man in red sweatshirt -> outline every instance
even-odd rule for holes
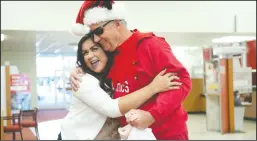
[[[150,127],[158,140],[188,140],[188,131],[186,122],[188,117],[187,114],[182,105],[183,101],[191,90],[191,81],[189,73],[185,68],[176,58],[172,52],[169,45],[164,38],[158,37],[151,33],[140,33],[137,29],[130,31],[126,26],[124,12],[124,8],[119,4],[112,1],[85,1],[82,5],[76,21],[81,26],[79,27],[73,28],[72,32],[77,35],[83,35],[83,30],[85,33],[87,25],[90,28],[92,35],[94,41],[101,44],[106,51],[116,52],[113,66],[110,71],[108,77],[112,79],[113,85],[115,89],[114,98],[120,97],[137,90],[149,84],[156,75],[162,70],[166,68],[167,72],[175,72],[180,79],[181,85],[180,89],[172,90],[161,93],[153,97],[143,105],[136,111],[139,115],[139,118],[129,123],[138,128],[145,128]],[[76,71],[71,72],[70,81],[74,90],[78,89],[79,86],[77,82],[78,78]],[[126,120],[123,116],[120,120],[122,125],[127,125]]]

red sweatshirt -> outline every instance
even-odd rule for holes
[[[183,101],[191,90],[191,80],[189,74],[185,68],[176,58],[172,52],[169,45],[164,38],[157,37],[151,33],[141,33],[135,29],[133,34],[130,38],[117,48],[117,54],[114,59],[114,63],[111,69],[108,77],[112,79],[113,85],[115,89],[114,98],[120,97],[135,91],[149,84],[159,72],[165,68],[168,70],[165,72],[173,72],[178,73],[178,77],[180,78],[179,82],[182,82],[181,88],[177,90],[171,90],[166,92],[160,93],[153,97],[140,107],[141,110],[149,111],[155,120],[155,122],[150,127],[157,139],[170,139],[170,137],[175,136],[187,131],[187,127],[186,123],[187,119],[187,114],[182,105]],[[127,124],[125,118],[126,117],[121,117],[120,120],[123,126]]]

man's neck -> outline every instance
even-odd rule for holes
[[[132,35],[134,33],[129,30],[124,30],[124,31],[121,35],[121,41],[119,45],[118,46],[118,47],[122,44],[127,40],[128,40],[128,37],[129,39]]]

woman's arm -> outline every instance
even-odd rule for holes
[[[148,85],[144,87],[139,90],[117,99],[113,99],[103,90],[100,87],[97,79],[92,76],[88,75],[86,75],[82,78],[85,79],[81,82],[80,87],[77,92],[73,92],[75,97],[77,97],[92,108],[98,112],[112,118],[117,117],[119,117],[128,112],[129,110],[138,108],[141,105],[155,94],[159,92],[166,91],[172,89],[177,89],[180,84],[177,82],[170,82],[171,80],[178,79],[176,76],[172,76],[171,73],[170,73],[163,75],[166,71],[162,71],[162,72],[158,74],[152,82]]]
[[[118,99],[112,99],[99,85],[99,81],[94,77],[88,74],[86,74],[82,77],[81,78],[82,82],[79,83],[80,87],[79,88],[76,92],[74,91],[72,91],[73,95],[79,99],[94,110],[108,117],[119,117],[123,115],[120,112],[118,103]]]

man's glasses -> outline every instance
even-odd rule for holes
[[[109,21],[99,27],[98,27],[92,31],[90,32],[90,36],[91,36],[93,40],[94,36],[95,35],[99,36],[102,35],[104,32],[104,27],[111,22],[115,20],[110,20],[112,21]]]

